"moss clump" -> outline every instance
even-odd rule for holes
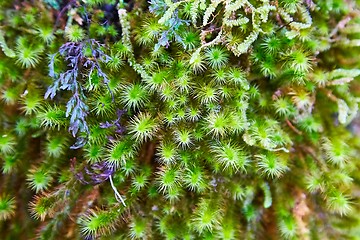
[[[106,239],[357,239],[360,231],[360,217],[358,204],[360,137],[358,116],[360,63],[358,59],[360,42],[360,18],[358,1],[241,0],[225,1],[186,0],[182,1],[161,0],[120,2],[103,0],[77,1],[5,1],[0,3],[0,165],[3,173],[0,179],[0,239]]]

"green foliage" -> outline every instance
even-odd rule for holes
[[[96,211],[90,211],[90,212],[86,214],[83,218],[80,219],[81,231],[85,236],[89,236],[104,235],[114,230],[115,226],[117,220],[116,220],[119,214],[115,212]]]
[[[358,107],[360,94],[359,75],[360,18],[358,1],[242,0],[197,0],[107,1],[103,0],[71,1],[0,1],[0,165],[2,173],[0,184],[0,239],[292,239],[358,239],[360,230],[359,199],[359,170],[360,140]]]
[[[21,37],[17,39],[16,50],[16,55],[17,59],[16,63],[17,63],[23,67],[26,68],[34,67],[39,63],[40,59],[40,55],[43,51],[43,47],[41,45],[37,46],[33,46],[28,44],[26,39],[22,37]]]
[[[154,136],[156,132],[157,126],[156,120],[148,113],[141,113],[133,119],[131,121],[129,127],[129,132],[132,136],[137,142],[141,143],[152,138]]]
[[[10,218],[11,218],[11,216],[15,214],[15,203],[14,198],[10,198],[9,196],[3,195],[1,196],[0,197],[0,220],[6,220]]]
[[[42,166],[40,167],[35,167],[29,170],[29,174],[27,176],[27,180],[29,184],[30,188],[36,192],[44,191],[45,190],[50,186],[52,179],[51,173],[49,170],[45,169],[46,168]]]

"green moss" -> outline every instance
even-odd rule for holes
[[[0,163],[2,171],[0,189],[5,193],[0,196],[0,230],[4,239],[34,238],[45,239],[58,239],[65,236],[70,239],[96,238],[103,239],[274,239],[357,239],[360,226],[357,191],[360,181],[358,157],[360,148],[358,116],[360,63],[359,57],[359,1],[302,1],[298,0],[260,1],[211,1],[195,0],[175,1],[161,0],[120,2],[99,0],[71,2],[65,7],[58,1],[27,1],[22,4],[11,1],[0,2],[0,110]],[[23,214],[28,207],[31,214]],[[44,92],[51,100],[43,98]]]

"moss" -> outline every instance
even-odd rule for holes
[[[0,6],[0,164],[3,173],[0,178],[0,239],[84,239],[357,239],[360,226],[358,201],[360,140],[358,113],[360,64],[359,51],[360,7],[358,1],[243,0],[225,1],[184,0],[121,1],[118,6],[115,1],[94,0],[82,1],[1,1]]]

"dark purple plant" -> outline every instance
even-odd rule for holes
[[[120,202],[126,207],[125,201],[116,188],[114,184],[112,178],[112,174],[116,171],[113,167],[109,165],[105,162],[100,162],[96,163],[86,166],[80,171],[76,171],[75,167],[76,163],[76,158],[71,159],[71,170],[75,176],[77,180],[81,182],[83,184],[89,184],[96,185],[106,181],[107,180],[109,180],[112,188],[114,192],[116,200]]]
[[[62,45],[57,53],[51,56],[51,60],[49,66],[49,76],[55,79],[52,85],[50,86],[45,94],[45,99],[49,98],[53,99],[59,90],[69,90],[74,94],[69,100],[66,106],[66,117],[71,116],[69,130],[72,134],[75,138],[78,132],[89,134],[89,129],[86,120],[89,108],[86,103],[86,98],[81,82],[87,75],[90,82],[93,73],[96,73],[98,77],[103,79],[104,83],[112,94],[108,85],[109,81],[108,77],[102,70],[99,63],[107,63],[111,58],[102,51],[103,45],[93,39],[89,39],[81,42],[68,42]],[[59,74],[54,71],[55,58],[57,54],[61,55],[67,63],[68,70]],[[75,149],[80,148],[86,144],[86,138],[82,137],[78,137],[76,143],[70,148]]]
[[[72,160],[71,158],[71,169],[75,176],[77,180],[81,182],[83,184],[89,184],[96,185],[108,180],[110,177],[114,172],[115,171],[113,167],[109,166],[106,162],[100,162],[92,164],[85,166],[82,170],[77,172],[75,169],[76,159],[77,158],[73,158]]]
[[[118,109],[117,112],[117,119],[110,122],[106,121],[105,123],[100,123],[100,127],[103,128],[108,128],[115,127],[115,133],[116,133],[121,135],[125,133],[126,129],[125,127],[121,125],[120,120],[121,122],[121,117],[127,112],[126,110],[122,110]]]

